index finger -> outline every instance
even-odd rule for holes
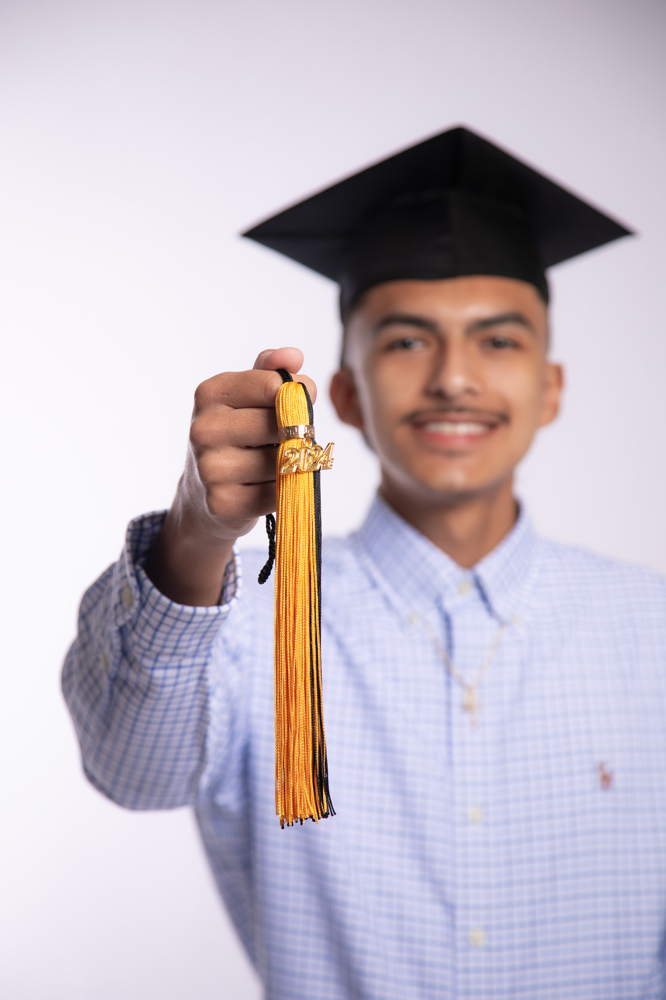
[[[283,381],[277,371],[253,369],[245,372],[227,372],[216,375],[202,383],[197,389],[195,395],[195,416],[205,409],[216,406],[224,406],[232,409],[251,408],[274,408],[277,392]],[[308,376],[295,374],[294,379],[301,382],[305,385],[312,400],[316,399],[316,385]]]

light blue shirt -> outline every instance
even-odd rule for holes
[[[524,513],[505,540],[471,571],[463,570],[377,499],[358,533],[324,545],[323,588],[324,711],[335,818],[281,831],[274,807],[273,664],[273,586],[255,584],[265,553],[243,554],[243,595],[236,557],[219,608],[189,608],[173,604],[152,587],[139,563],[158,533],[163,514],[133,521],[123,556],[83,597],[79,635],[64,666],[64,690],[79,733],[87,775],[107,796],[130,808],[149,809],[194,804],[216,881],[271,1000],[459,1000],[602,1000],[666,997],[666,582],[656,574],[536,538]],[[462,708],[464,690],[449,672],[436,643],[441,642],[461,676],[473,682],[503,622],[507,628],[479,690],[478,726]]]

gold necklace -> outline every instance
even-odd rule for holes
[[[470,683],[457,671],[447,651],[442,645],[428,622],[424,622],[425,629],[451,677],[463,688],[464,693],[462,705],[463,710],[469,713],[472,726],[476,727],[478,723],[477,716],[481,706],[478,697],[478,688],[488,671],[493,661],[507,627],[505,623],[500,625],[491,646],[475,679]]]

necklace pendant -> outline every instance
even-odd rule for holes
[[[463,710],[469,713],[472,717],[472,724],[476,726],[476,716],[480,707],[477,692],[475,687],[465,687],[465,690],[463,702]]]

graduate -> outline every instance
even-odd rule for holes
[[[310,441],[309,417],[279,430],[274,403],[285,378],[302,383],[316,406],[316,391],[295,348],[263,350],[250,371],[217,374],[197,388],[187,463],[171,509],[132,521],[121,558],[89,590],[82,601],[79,634],[66,660],[63,681],[89,780],[110,799],[135,810],[193,806],[218,887],[270,1000],[539,1000],[604,1000],[666,997],[666,582],[659,575],[539,538],[514,494],[514,473],[539,429],[557,417],[563,372],[549,357],[547,268],[629,233],[626,228],[472,131],[456,127],[345,179],[244,234],[339,282],[343,336],[341,363],[329,390],[338,415],[362,434],[381,464],[381,486],[362,527],[348,538],[324,542],[321,573],[321,663],[330,803],[310,822],[283,825],[276,814],[273,582],[258,584],[266,552],[237,554],[235,541],[276,507],[277,446],[286,439]]]

